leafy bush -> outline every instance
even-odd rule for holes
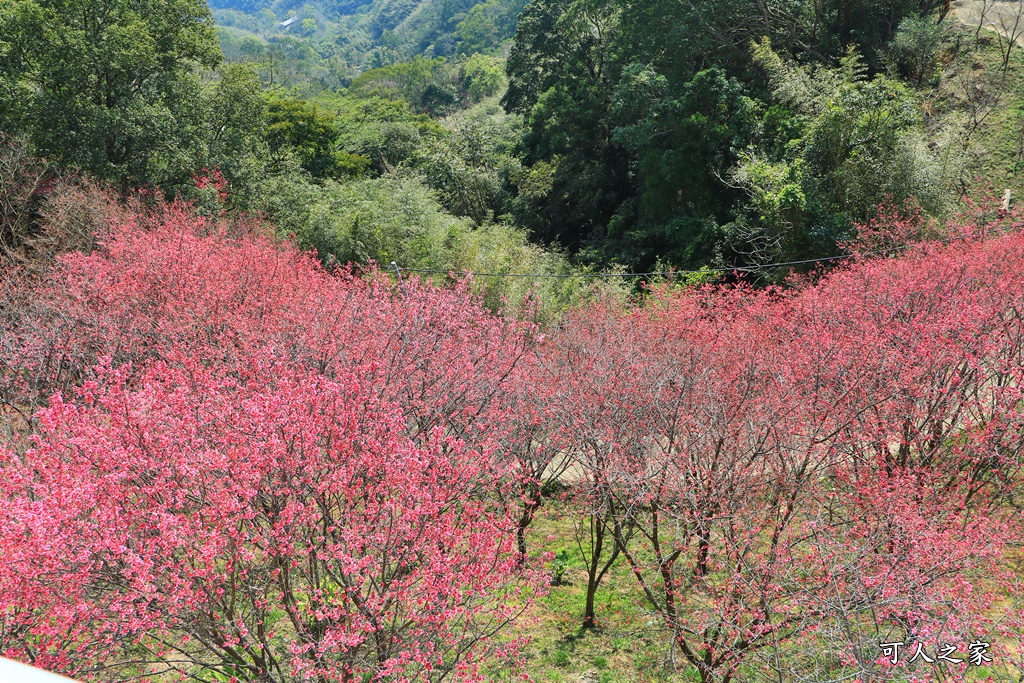
[[[929,17],[918,17],[910,16],[901,21],[895,35],[885,50],[886,58],[892,68],[902,75],[912,80],[919,86],[936,72],[937,54],[943,38],[944,28],[942,24],[936,22]]]

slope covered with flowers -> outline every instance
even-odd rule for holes
[[[486,312],[468,290],[321,269],[314,259],[249,227],[197,216],[185,205],[166,205],[117,217],[91,253],[70,253],[7,305],[0,356],[5,425],[0,450],[0,654],[86,677],[152,676],[255,681],[476,681],[515,653],[503,631],[543,588],[528,538],[530,524],[558,479],[582,522],[591,526],[584,626],[601,624],[593,597],[610,561],[626,562],[635,578],[636,601],[659,620],[662,635],[700,681],[954,679],[966,676],[970,663],[888,661],[877,643],[898,641],[932,652],[977,640],[998,642],[998,675],[1022,672],[1023,595],[1010,559],[1020,535],[1024,349],[1024,238],[1013,230],[988,238],[964,229],[953,240],[920,244],[896,258],[855,261],[814,281],[762,292],[738,287],[651,291],[642,307],[603,300],[571,312],[552,331]]]

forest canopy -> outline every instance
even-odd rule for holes
[[[1014,118],[988,119],[994,103],[1012,97],[1011,50],[963,24],[940,2],[856,0],[703,3],[538,0],[522,6],[494,0],[481,4],[376,1],[363,5],[272,2],[205,6],[199,1],[82,3],[18,0],[2,10],[0,121],[5,132],[28,135],[36,153],[57,166],[79,169],[126,188],[159,187],[166,194],[204,203],[195,181],[216,169],[230,189],[225,208],[261,211],[328,262],[403,260],[407,268],[492,271],[496,260],[485,253],[516,242],[520,253],[541,250],[550,268],[656,270],[744,267],[836,257],[883,203],[943,221],[957,211],[961,198],[996,180],[1009,182],[1024,148],[995,140],[1015,128]],[[359,219],[358,237],[347,237],[333,213],[337,197],[364,198],[378,186],[396,198],[418,193],[443,215],[424,247],[398,249],[418,217],[399,229],[379,212]],[[982,156],[998,144],[1006,150],[995,173]],[[478,243],[477,257],[447,245]],[[784,276],[784,271],[765,271],[767,281]]]

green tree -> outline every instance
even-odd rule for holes
[[[886,49],[886,58],[892,68],[898,73],[911,79],[919,86],[935,72],[937,64],[936,56],[942,40],[943,26],[930,19],[910,16],[901,22],[895,36]]]
[[[687,268],[715,261],[740,264],[774,253],[831,251],[852,221],[873,211],[883,187],[907,197],[910,188],[923,205],[938,207],[935,177],[951,167],[926,149],[911,97],[893,79],[873,78],[887,53],[918,81],[927,76],[941,29],[933,24],[937,0],[534,0],[523,10],[506,66],[509,84],[502,103],[510,113],[522,114],[528,129],[522,145],[523,168],[513,176],[515,217],[539,239],[557,242],[589,260],[622,262],[645,269],[660,261]],[[749,48],[763,39],[798,57],[799,77],[776,80]],[[779,91],[803,85],[814,91],[812,112]],[[861,58],[843,58],[850,43]],[[831,68],[835,58],[844,60],[838,69]],[[888,53],[882,47],[896,35]]]
[[[501,40],[500,33],[496,21],[501,9],[497,0],[488,0],[487,2],[478,4],[472,7],[466,16],[457,26],[457,34],[460,41],[458,52],[461,54],[486,53],[496,48]]]
[[[201,132],[201,122],[196,116],[200,91],[196,66],[214,67],[222,58],[209,9],[204,0],[9,0],[0,6],[0,126],[29,133],[40,155],[125,183],[164,182],[190,170],[196,138]]]
[[[218,78],[205,92],[206,108],[206,143],[205,166],[219,168],[232,186],[235,197],[243,199],[250,194],[254,182],[264,170],[267,147],[263,133],[266,124],[267,102],[254,65],[246,63],[225,64],[218,70]]]
[[[720,250],[723,235],[718,227],[728,222],[739,194],[721,179],[736,160],[736,150],[745,148],[753,134],[759,105],[745,94],[743,85],[717,68],[700,71],[688,82],[673,90],[666,78],[647,66],[633,65],[625,69],[615,91],[613,115],[616,126],[612,137],[635,159],[638,197],[618,212],[609,226],[605,249],[608,253],[626,254],[645,268],[659,258],[677,265],[689,267],[711,262]]]
[[[444,129],[426,115],[413,113],[406,102],[375,97],[367,99],[347,97],[337,102],[338,110],[336,121],[340,131],[339,148],[349,153],[362,156],[370,160],[372,170],[377,174],[382,174],[413,159],[418,150],[431,147],[433,142],[444,136]]]
[[[390,65],[368,71],[353,80],[349,88],[349,95],[366,98],[381,97],[404,100],[413,106],[421,106],[425,95],[445,88],[449,69],[444,58],[429,59],[418,56],[406,62]]]
[[[317,185],[297,172],[285,172],[265,180],[257,198],[257,207],[272,217],[280,235],[293,236],[303,248],[316,249],[324,263],[374,262],[385,265],[394,260],[402,267],[461,272],[512,273],[534,272],[557,273],[567,277],[536,281],[528,278],[480,278],[473,287],[484,294],[484,304],[495,310],[528,306],[532,315],[550,316],[579,301],[598,280],[578,273],[563,255],[532,245],[524,232],[504,224],[487,223],[476,227],[471,221],[447,214],[432,191],[418,178],[405,172],[345,183],[329,181]],[[542,311],[533,310],[537,301],[542,302]],[[444,280],[445,276],[438,274],[433,279]]]
[[[877,67],[885,45],[894,38],[901,23],[908,17],[930,18],[945,5],[945,0],[820,0],[815,6],[810,34],[816,40],[818,49],[827,55],[840,56],[851,45],[855,45],[869,66]]]
[[[524,161],[531,167],[543,163],[545,183],[534,182],[529,171],[517,179],[519,198],[516,204],[516,217],[538,238],[577,251],[602,238],[607,223],[631,193],[629,158],[612,138],[613,129],[610,115],[616,72],[612,49],[617,27],[617,11],[607,3],[593,3],[588,0],[534,0],[521,14],[514,45],[506,65],[509,85],[502,102],[508,112],[524,115],[527,127]]]
[[[776,102],[763,117],[758,142],[741,155],[741,160],[729,174],[735,187],[743,189],[749,198],[728,228],[732,240],[741,242],[761,261],[819,257],[837,253],[836,241],[850,238],[854,223],[869,221],[882,203],[891,200],[899,205],[912,200],[931,215],[942,215],[957,193],[952,189],[961,169],[957,150],[962,150],[962,141],[954,134],[934,139],[930,149],[925,143],[917,104],[905,85],[883,75],[868,76],[864,60],[853,50],[834,67],[799,65],[778,55],[766,40],[755,47],[755,59],[766,70]]]
[[[291,155],[295,156],[305,171],[316,178],[327,178],[344,176],[352,172],[354,160],[347,154],[338,154],[335,147],[340,133],[334,116],[315,105],[302,100],[289,98],[275,98],[268,103],[266,139],[272,153],[279,162]]]
[[[271,39],[260,60],[261,74],[265,85],[271,88],[286,88],[308,83],[313,79],[314,75],[323,65],[323,58],[304,40],[289,36],[277,36]]]
[[[478,102],[484,98],[496,95],[506,87],[507,83],[503,69],[503,63],[501,59],[475,53],[463,63],[461,71],[463,87],[473,102]]]
[[[246,61],[257,62],[261,59],[266,49],[266,43],[251,36],[246,36],[241,41],[239,45],[239,52]]]

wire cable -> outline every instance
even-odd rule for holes
[[[752,272],[769,268],[827,262],[851,258],[852,254],[776,263],[726,267],[707,267],[697,270],[678,270],[635,273],[605,272],[590,273],[584,272],[568,274],[552,273],[485,273],[469,271],[448,271],[436,269],[399,268],[393,261],[392,266],[398,271],[422,274],[437,274],[461,276],[486,277],[568,278],[587,277],[644,277],[698,274],[713,272]],[[896,247],[889,249],[865,253],[864,256],[880,254],[903,249],[907,247]]]
[[[435,269],[423,269],[401,268],[393,260],[391,264],[401,281],[401,272],[424,274],[438,274],[462,277],[513,277],[536,278],[561,278],[644,277],[690,275],[709,273],[754,272],[771,268],[829,262],[853,258],[855,254],[848,254],[819,258],[743,266],[721,267],[706,267],[696,270],[677,270],[636,273],[602,272],[592,273],[584,272],[568,274],[554,273],[484,273],[468,271],[450,271]],[[861,253],[861,257],[871,256],[901,252],[916,245],[906,244],[883,249]],[[948,244],[958,239],[964,239],[963,234],[933,241],[939,244]],[[996,229],[993,234],[1003,234],[1009,231]],[[1022,227],[1018,224],[1011,224],[1010,229]]]

